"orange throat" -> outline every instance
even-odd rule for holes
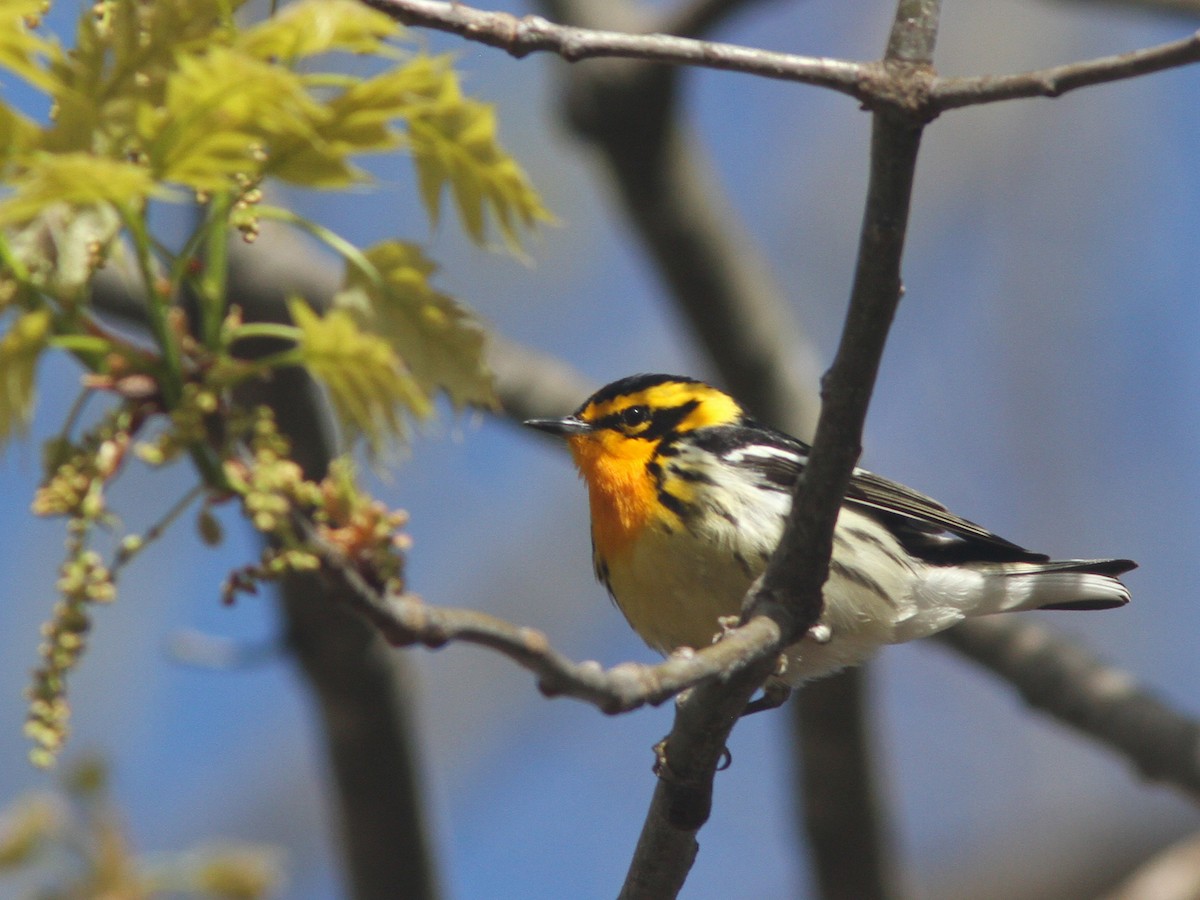
[[[653,479],[647,471],[646,464],[653,455],[654,445],[645,441],[625,441],[622,447],[592,435],[579,435],[568,440],[576,466],[588,487],[591,510],[593,542],[597,553],[606,559],[621,556],[653,520],[658,506]]]

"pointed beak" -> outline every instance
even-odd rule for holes
[[[526,420],[523,424],[527,426],[556,436],[565,437],[587,433],[592,430],[592,425],[572,415],[561,418],[549,419],[536,419]]]

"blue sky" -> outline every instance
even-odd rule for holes
[[[1057,556],[1133,556],[1143,566],[1128,579],[1136,602],[1116,613],[1044,617],[1196,715],[1200,515],[1200,309],[1198,67],[1064,96],[947,114],[928,129],[918,174],[905,275],[906,289],[868,422],[864,465],[923,490],[1011,539]],[[93,645],[74,682],[74,752],[97,749],[114,762],[115,790],[139,847],[162,851],[225,836],[280,844],[291,864],[287,898],[331,898],[339,894],[311,706],[286,658],[221,673],[180,666],[165,651],[173,634],[193,628],[253,644],[274,640],[279,623],[269,598],[221,607],[216,592],[224,572],[254,551],[232,520],[224,547],[204,548],[186,523],[128,572],[117,604],[98,613]],[[953,896],[965,870],[1020,870],[990,896],[1020,896],[1023,873],[1198,826],[1196,810],[1166,789],[1142,786],[1121,761],[1023,709],[1010,691],[938,647],[923,644],[885,650],[871,675],[885,783],[904,877],[919,896]],[[424,764],[445,881],[453,897],[605,897],[618,888],[652,788],[649,746],[670,727],[667,709],[610,718],[569,700],[545,701],[525,673],[479,649],[452,647],[437,653],[408,650],[419,674]],[[554,122],[553,60],[518,60],[437,36],[431,44],[458,52],[469,90],[498,105],[503,137],[532,173],[561,221],[534,244],[532,267],[466,245],[450,220],[427,240],[445,269],[441,283],[506,335],[567,359],[598,384],[638,370],[710,374],[581,151]],[[564,456],[504,423],[446,416],[421,436],[380,493],[412,514],[411,585],[430,602],[479,608],[547,630],[555,645],[577,658],[652,660],[590,577],[584,494]],[[811,89],[707,72],[688,78],[685,102],[731,203],[761,245],[825,365],[831,357],[847,296],[863,196],[867,121],[850,100]],[[807,880],[791,817],[782,716],[761,716],[738,727],[685,898],[788,896]],[[10,448],[0,468],[0,581],[0,803],[47,780],[24,764],[22,692],[50,597],[62,531],[26,512],[37,473],[36,442]],[[947,3],[937,60],[943,73],[1006,72],[1125,50],[1186,35],[1195,25],[1062,3]],[[722,39],[822,55],[870,58],[883,46],[888,11],[832,3],[756,7]],[[359,244],[395,235],[425,238],[404,160],[379,163],[383,194],[295,201]],[[137,475],[116,500],[132,524],[152,518],[184,489],[180,474]],[[34,442],[55,428],[54,399],[73,393],[76,374],[64,365],[45,366]]]

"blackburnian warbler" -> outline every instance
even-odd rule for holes
[[[762,571],[781,537],[796,481],[803,472],[809,449],[803,442],[753,421],[730,396],[698,380],[662,375],[637,375],[606,385],[565,418],[530,420],[524,424],[565,438],[589,492],[594,570],[639,636],[664,655],[682,647],[700,648],[714,641],[721,617],[735,615],[752,581]],[[969,616],[1035,609],[1105,609],[1125,605],[1131,596],[1116,576],[1137,566],[1127,559],[1053,560],[1000,538],[914,490],[861,469],[855,470],[838,519],[820,623],[788,650],[781,680],[792,686],[862,662],[881,646],[929,636]]]

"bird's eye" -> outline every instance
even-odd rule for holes
[[[647,406],[635,405],[627,408],[622,411],[620,415],[620,420],[622,425],[628,427],[634,427],[646,423],[651,417],[650,410]]]

